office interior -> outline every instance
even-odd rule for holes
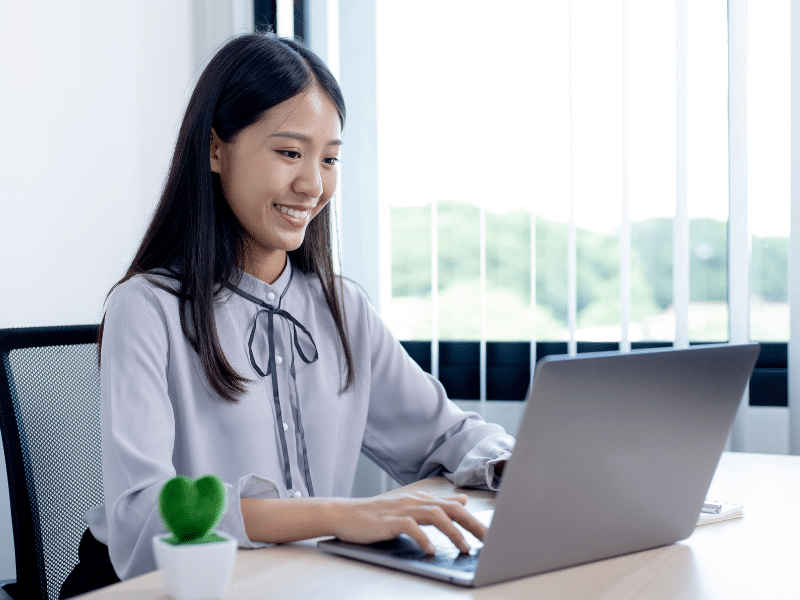
[[[800,356],[790,342],[800,337],[800,313],[789,309],[800,297],[800,234],[800,162],[799,137],[790,133],[800,114],[800,0],[759,3],[742,0],[594,1],[258,0],[6,0],[0,4],[0,68],[4,119],[0,185],[3,205],[0,328],[100,323],[107,291],[123,276],[158,200],[186,103],[200,73],[216,50],[233,35],[269,25],[280,35],[300,37],[328,64],[342,86],[348,111],[337,202],[340,271],[360,284],[419,366],[439,377],[456,403],[516,432],[532,367],[545,354],[756,340],[766,348],[729,439],[729,451],[800,455]],[[14,579],[14,557],[6,478],[0,476],[0,581]],[[365,459],[352,493],[363,496],[383,492],[395,484]]]

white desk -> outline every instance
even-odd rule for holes
[[[277,598],[296,600],[308,598],[371,600],[380,598],[473,599],[683,599],[714,599],[725,600],[763,598],[800,598],[800,538],[800,457],[789,456],[724,453],[712,484],[708,497],[744,502],[745,518],[698,528],[687,540],[665,547],[477,589],[462,588],[318,552],[314,540],[255,550],[239,550],[233,579],[224,598],[233,600]],[[162,587],[161,574],[156,571],[79,597],[88,600],[142,600],[170,598]],[[453,486],[443,478],[433,478],[403,488],[445,494],[453,492]],[[492,507],[493,493],[467,490],[472,512]]]

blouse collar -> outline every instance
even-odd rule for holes
[[[276,281],[271,284],[267,283],[244,271],[237,266],[234,270],[229,279],[229,283],[235,285],[241,290],[255,297],[266,301],[271,304],[277,304],[277,299],[287,290],[287,286],[292,276],[292,266],[289,258],[287,255],[285,267]]]

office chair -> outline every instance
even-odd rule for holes
[[[0,587],[0,598],[53,600],[58,598],[61,585],[78,560],[78,543],[86,527],[82,516],[86,510],[103,502],[99,409],[100,391],[96,341],[99,325],[70,326],[0,329],[0,426],[6,462],[16,565],[16,582]]]

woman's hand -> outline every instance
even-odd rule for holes
[[[434,554],[435,548],[421,529],[419,525],[433,525],[447,535],[462,552],[469,552],[470,547],[455,524],[457,523],[482,541],[487,528],[464,508],[468,498],[464,495],[438,497],[422,492],[408,494],[399,494],[360,499],[336,498],[265,499],[241,497],[241,509],[246,532],[251,540],[272,543],[282,543],[329,535],[334,535],[345,541],[368,543],[392,539],[403,533],[407,534],[427,553]]]
[[[457,523],[482,541],[487,528],[464,508],[468,498],[464,494],[448,497],[436,497],[423,492],[418,493],[361,499],[337,499],[330,506],[330,515],[333,535],[345,541],[360,543],[369,543],[392,539],[403,533],[411,537],[428,554],[434,554],[434,546],[420,528],[420,525],[433,525],[449,537],[462,553],[469,553],[470,546],[453,522]]]

